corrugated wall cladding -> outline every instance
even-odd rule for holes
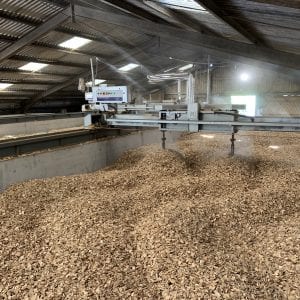
[[[242,93],[240,94],[251,93],[271,93],[292,92],[296,92],[300,90],[300,86],[297,82],[281,74],[248,66],[239,66],[218,68],[213,69],[212,74],[212,93],[215,94]],[[200,87],[202,92],[206,92],[206,73],[204,76],[200,76]],[[240,75],[246,72],[249,76],[249,80],[244,82],[240,80]]]
[[[284,97],[284,98],[276,96],[266,95],[258,102],[259,108],[261,112],[263,115],[272,116],[300,116],[300,97],[295,96],[293,97]]]
[[[212,82],[211,86],[213,95],[245,94],[253,93],[257,94],[266,93],[291,93],[300,91],[300,86],[296,81],[288,78],[280,74],[273,72],[246,66],[240,66],[236,67],[217,67],[212,69]],[[206,71],[197,71],[195,77],[195,91],[196,95],[206,94],[207,88],[207,75]],[[177,93],[177,85],[171,85],[166,88],[166,94],[171,93]],[[249,80],[245,82],[240,80],[240,75],[245,72],[245,73],[249,74]]]
[[[228,108],[231,102],[230,95],[257,95],[257,112],[267,116],[300,116],[300,85],[294,80],[292,80],[277,73],[247,66],[226,66],[214,68],[212,72],[212,103],[221,107]],[[197,71],[195,77],[195,92],[196,100],[201,102],[206,100],[207,82],[207,75],[206,71]],[[152,94],[152,98],[157,100],[168,99],[177,100],[177,83],[169,85],[165,88],[164,93],[157,92]],[[244,82],[239,79],[242,72],[248,72],[249,76],[249,80]],[[182,85],[182,94],[185,94],[185,82]]]

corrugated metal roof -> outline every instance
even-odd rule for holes
[[[5,41],[1,41],[0,39],[0,51],[2,51],[2,50],[12,44],[10,43]]]
[[[44,21],[50,18],[57,13],[63,9],[63,8],[51,3],[52,2],[46,2],[38,0],[0,0],[0,9],[11,11],[29,16],[37,18]]]
[[[26,34],[35,28],[32,26],[27,25],[23,23],[10,20],[6,19],[0,17],[0,22],[1,34],[8,35],[16,36],[20,37]]]
[[[136,33],[123,27],[80,17],[76,17],[75,24],[69,18],[55,30],[51,31],[40,38],[33,44],[26,46],[17,53],[18,57],[12,57],[0,63],[0,68],[10,68],[11,72],[6,71],[0,72],[0,80],[28,80],[32,81],[41,80],[52,82],[64,82],[68,77],[72,78],[86,70],[89,71],[90,55],[94,55],[109,61],[109,57],[117,58],[151,39],[150,35]],[[255,1],[233,0],[229,1],[215,0],[216,4],[229,16],[253,32],[264,39],[266,46],[288,52],[300,53],[300,9],[292,8],[261,3]],[[0,51],[11,45],[13,40],[22,37],[28,33],[40,23],[49,19],[69,5],[69,1],[63,0],[0,0]],[[187,18],[205,26],[221,36],[234,40],[245,42],[250,42],[236,30],[218,17],[207,11],[183,10]],[[150,54],[140,53],[136,55],[136,60],[146,65],[148,70],[161,70],[176,62],[171,62],[166,55],[161,55],[157,52]],[[178,63],[188,62],[192,60],[200,61],[207,57],[207,53],[168,46],[161,41],[161,47],[169,50],[170,55],[178,59]],[[12,71],[28,62],[30,59],[51,61],[52,63],[40,71],[48,74],[30,74],[25,77],[20,73]],[[78,34],[87,35],[94,41],[74,51],[59,49],[59,44]],[[16,84],[11,87],[21,93],[23,89],[30,90],[31,95],[52,86],[40,82],[40,84]],[[231,80],[225,78],[216,82],[214,87],[215,91],[234,88],[236,83]],[[256,88],[266,91],[271,88],[275,89],[263,77],[260,82],[252,83]],[[76,90],[76,82],[69,87],[65,87],[65,91],[71,91]],[[141,79],[144,75],[138,70],[131,75]],[[286,82],[277,84],[278,89],[287,89]],[[128,57],[120,63],[115,64],[116,68],[132,59]],[[108,70],[101,75],[114,77],[112,72]],[[124,45],[122,49],[116,46],[115,42]],[[113,12],[118,12],[117,8],[112,8]],[[204,83],[200,86],[205,88]]]

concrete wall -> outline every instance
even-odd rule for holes
[[[161,142],[161,133],[156,129],[143,131],[120,137],[77,145],[61,149],[28,155],[0,161],[0,190],[5,189],[8,185],[32,179],[84,173],[93,172],[113,163],[127,150],[135,148],[143,145],[157,143]],[[181,133],[170,132],[166,132],[167,144],[175,142]]]
[[[67,128],[78,127],[83,127],[84,121],[83,115],[79,117],[74,117],[58,119],[42,120],[20,122],[14,123],[0,124],[0,138],[6,136],[12,136],[27,135],[39,133],[48,133],[51,129],[51,131],[56,130]]]

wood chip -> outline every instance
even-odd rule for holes
[[[300,299],[300,169],[299,135],[290,133],[246,133],[237,134],[236,157],[229,157],[229,135],[214,134],[208,138],[200,133],[186,135],[170,150],[162,151],[158,146],[146,146],[126,153],[115,165],[94,173],[26,182],[12,186],[0,195],[0,299]],[[278,145],[277,149],[268,147]]]

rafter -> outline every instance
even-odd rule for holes
[[[144,1],[134,0],[126,0],[127,2],[132,4],[147,11],[153,15],[165,20],[166,21],[174,26],[179,27],[186,27],[182,24],[181,24],[173,18],[172,17],[165,14],[145,4]]]
[[[165,16],[168,16],[175,20],[180,24],[182,28],[190,29],[194,30],[198,32],[220,36],[220,34],[211,29],[197,21],[197,20],[193,19],[187,14],[183,12],[173,10],[158,3],[150,1],[144,1],[145,4],[160,12]]]
[[[118,14],[92,10],[87,8],[76,6],[76,15],[108,23],[125,27],[135,32],[147,34],[156,35],[175,47],[183,45],[182,47],[186,49],[195,49],[208,51],[212,54],[223,59],[241,61],[248,64],[259,63],[263,67],[288,72],[295,76],[299,75],[300,63],[300,59],[299,55],[279,51],[256,45],[251,45],[222,38],[175,28],[173,27],[122,15]]]
[[[195,0],[197,3],[207,10],[212,14],[238,32],[244,37],[251,42],[255,44],[261,45],[265,45],[265,41],[257,34],[259,33],[254,33],[252,29],[248,26],[244,25],[237,21],[225,12],[224,9],[219,6],[212,0]]]
[[[95,8],[103,9],[103,7],[113,7],[117,9],[135,16],[146,20],[151,20],[155,22],[161,23],[165,23],[165,21],[159,17],[152,14],[142,8],[138,7],[135,6],[130,3],[123,0],[90,0],[86,1],[78,0],[73,0],[73,3],[76,4],[84,6],[89,5]]]
[[[61,82],[61,80],[50,80],[49,82],[49,79],[33,79],[35,80],[23,78],[21,79],[13,79],[1,78],[0,76],[0,82],[3,83],[21,84],[39,84],[52,85],[57,84]]]
[[[44,23],[33,30],[17,41],[3,50],[0,54],[0,62],[8,58],[16,53],[27,45],[33,42],[48,32],[52,30],[69,18],[69,13],[70,15],[69,9],[66,9],[61,12]]]

